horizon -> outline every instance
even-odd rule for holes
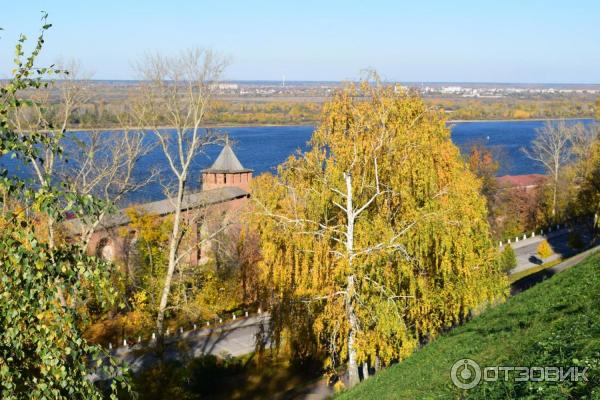
[[[388,84],[423,85],[423,84],[436,85],[498,85],[505,86],[509,85],[524,86],[550,86],[554,85],[578,87],[587,86],[600,87],[600,83],[576,82],[521,82],[517,81],[513,82],[491,81],[403,81],[385,80],[381,83]],[[334,84],[355,83],[360,82],[359,78],[351,80],[310,80],[306,79],[292,80],[285,80],[285,85],[294,84]],[[261,83],[281,85],[282,80],[256,79],[224,79],[217,82],[224,83],[256,84]],[[144,82],[144,79],[123,79],[101,78],[91,78],[87,79],[74,79],[78,82],[125,82],[129,83],[140,82]],[[45,81],[51,81],[60,82],[63,80],[58,79],[42,79]],[[8,78],[1,77],[0,81],[6,81]]]
[[[10,70],[16,39],[22,33],[33,39],[39,30],[41,9],[49,13],[48,22],[54,24],[46,36],[47,43],[39,61],[49,65],[59,58],[81,60],[83,69],[92,73],[97,80],[135,80],[136,76],[131,64],[146,52],[154,50],[168,55],[195,46],[210,48],[233,60],[223,79],[227,81],[339,82],[356,80],[363,68],[375,68],[385,81],[426,83],[561,84],[587,85],[600,84],[600,53],[593,51],[600,40],[600,30],[593,16],[600,14],[600,5],[590,1],[581,1],[577,4],[550,4],[536,0],[524,4],[515,0],[496,4],[483,4],[473,1],[463,0],[450,4],[440,1],[423,4],[402,4],[381,0],[368,5],[358,2],[335,1],[322,4],[313,0],[300,4],[231,1],[226,4],[151,1],[141,5],[129,0],[119,2],[111,0],[98,4],[82,4],[71,1],[57,3],[35,0],[26,4],[11,3],[4,6],[4,19],[0,18],[0,78],[6,78]]]

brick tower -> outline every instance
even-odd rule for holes
[[[222,187],[233,186],[238,187],[248,192],[250,183],[252,179],[253,170],[244,168],[233,151],[227,139],[224,147],[212,166],[202,171],[202,190],[209,190]]]

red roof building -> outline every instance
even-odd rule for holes
[[[507,175],[496,178],[500,188],[509,189],[517,188],[522,189],[529,191],[535,189],[540,186],[544,184],[546,180],[546,176],[539,174],[529,174],[525,175]]]

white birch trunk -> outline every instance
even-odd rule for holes
[[[359,370],[357,360],[355,344],[355,338],[358,328],[358,320],[354,309],[353,298],[355,294],[355,277],[352,264],[353,260],[354,248],[353,240],[355,215],[353,206],[352,177],[349,173],[345,173],[344,176],[346,184],[346,212],[347,216],[346,239],[346,248],[348,260],[349,275],[347,277],[346,300],[346,316],[350,325],[347,342],[348,360],[348,376],[349,386],[352,387],[359,383]]]

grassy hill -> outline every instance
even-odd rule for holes
[[[600,254],[596,254],[574,267],[555,276],[520,294],[509,299],[506,303],[489,310],[468,323],[455,329],[423,348],[401,363],[379,373],[351,390],[340,395],[339,399],[445,399],[449,398],[504,399],[519,398],[548,399],[583,398],[600,399]],[[458,389],[452,383],[450,376],[452,366],[456,361],[465,358],[470,358],[482,366],[570,366],[589,367],[587,374],[588,382],[516,382],[512,379],[493,383],[483,382],[471,390]]]

